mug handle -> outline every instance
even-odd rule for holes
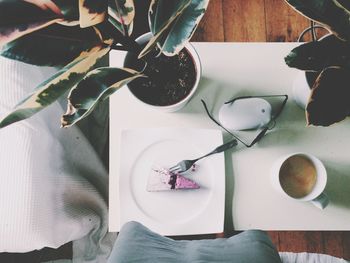
[[[325,193],[321,193],[319,196],[312,200],[311,201],[312,204],[316,206],[316,207],[320,209],[324,209],[329,203],[329,199],[327,195]]]

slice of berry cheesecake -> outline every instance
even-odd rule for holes
[[[179,174],[171,173],[169,170],[162,168],[158,169],[152,169],[148,179],[147,190],[147,191],[151,192],[160,191],[172,190],[187,189],[196,189],[200,188],[200,186],[192,180],[189,179],[184,177]]]

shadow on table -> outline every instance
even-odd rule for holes
[[[233,207],[235,195],[234,191],[235,187],[235,182],[234,165],[232,155],[238,154],[241,151],[249,151],[249,149],[239,142],[238,145],[232,149],[225,152],[225,169],[226,173],[225,196],[225,220],[224,229],[225,237],[229,237],[240,232],[235,230],[233,218]],[[224,141],[228,141],[233,138],[228,134],[224,132]]]
[[[303,136],[302,137],[302,133],[299,132],[298,126],[296,126],[297,128],[296,129],[290,128],[277,128],[267,132],[266,134],[254,147],[262,148],[277,147],[283,148],[284,147],[290,146],[291,142],[301,141]]]
[[[225,170],[226,174],[225,187],[225,214],[224,229],[224,234],[231,233],[234,229],[232,211],[233,202],[234,194],[234,175],[233,166],[232,155],[233,153],[234,155],[237,150],[239,151],[241,149],[232,149],[234,150],[230,150],[225,153]],[[227,140],[229,139],[224,139]]]
[[[188,105],[179,111],[179,113],[200,113],[205,114],[204,108],[201,102],[201,98],[207,103],[208,107],[211,112],[217,112],[223,103],[234,97],[239,96],[245,95],[249,95],[253,92],[247,87],[230,83],[227,83],[206,77],[202,77],[199,87],[194,96],[188,104]]]
[[[349,188],[350,182],[350,173],[349,175],[350,168],[350,164],[324,160],[324,164],[325,164],[328,175],[328,180],[325,192],[328,196],[332,204],[350,209],[350,192]]]
[[[193,97],[186,106],[179,111],[180,113],[184,113],[186,114],[191,113],[191,114],[195,113],[196,114],[200,113],[204,115],[205,111],[203,106],[201,102],[201,99],[205,100],[206,104],[207,102],[211,109],[214,105],[214,104],[220,101],[220,97],[222,96],[223,90],[223,84],[214,80],[207,78],[203,77],[200,82],[198,89]]]

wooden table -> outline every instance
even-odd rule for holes
[[[290,99],[278,120],[276,127],[257,145],[250,149],[241,147],[226,157],[226,228],[241,230],[255,228],[269,230],[350,230],[350,156],[348,151],[350,144],[348,136],[350,129],[350,122],[346,121],[328,128],[306,127],[304,112]],[[144,106],[131,96],[127,88],[122,89],[111,97],[111,134],[110,143],[112,157],[118,150],[118,133],[122,128],[175,127],[218,128],[207,118],[200,101],[201,97],[216,111],[225,100],[237,95],[290,94],[292,83],[298,71],[288,68],[284,63],[283,58],[297,43],[193,43],[202,59],[203,74],[199,89],[188,105],[178,113],[163,113],[154,111]],[[320,210],[309,203],[301,203],[284,198],[271,187],[269,171],[271,166],[278,157],[287,153],[301,151],[317,155],[324,163],[328,172],[328,181],[326,192],[332,201],[325,210]],[[110,205],[110,231],[116,231],[119,227],[117,205],[118,194],[116,190],[118,182],[115,160],[110,165],[110,200],[114,200]],[[120,66],[123,60],[124,52],[111,52],[111,66]]]

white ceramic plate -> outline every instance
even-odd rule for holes
[[[193,159],[209,152],[222,143],[222,135],[220,131],[216,130],[188,129],[167,129],[148,129],[126,130],[122,131],[120,144],[119,185],[120,205],[119,203],[120,225],[132,220],[140,222],[158,233],[165,235],[179,235],[213,233],[223,232],[225,192],[225,181],[224,158],[223,152],[199,161],[195,171],[188,172],[186,176],[199,184],[201,189],[157,192],[146,192],[147,181],[152,168],[169,167],[184,159]]]

